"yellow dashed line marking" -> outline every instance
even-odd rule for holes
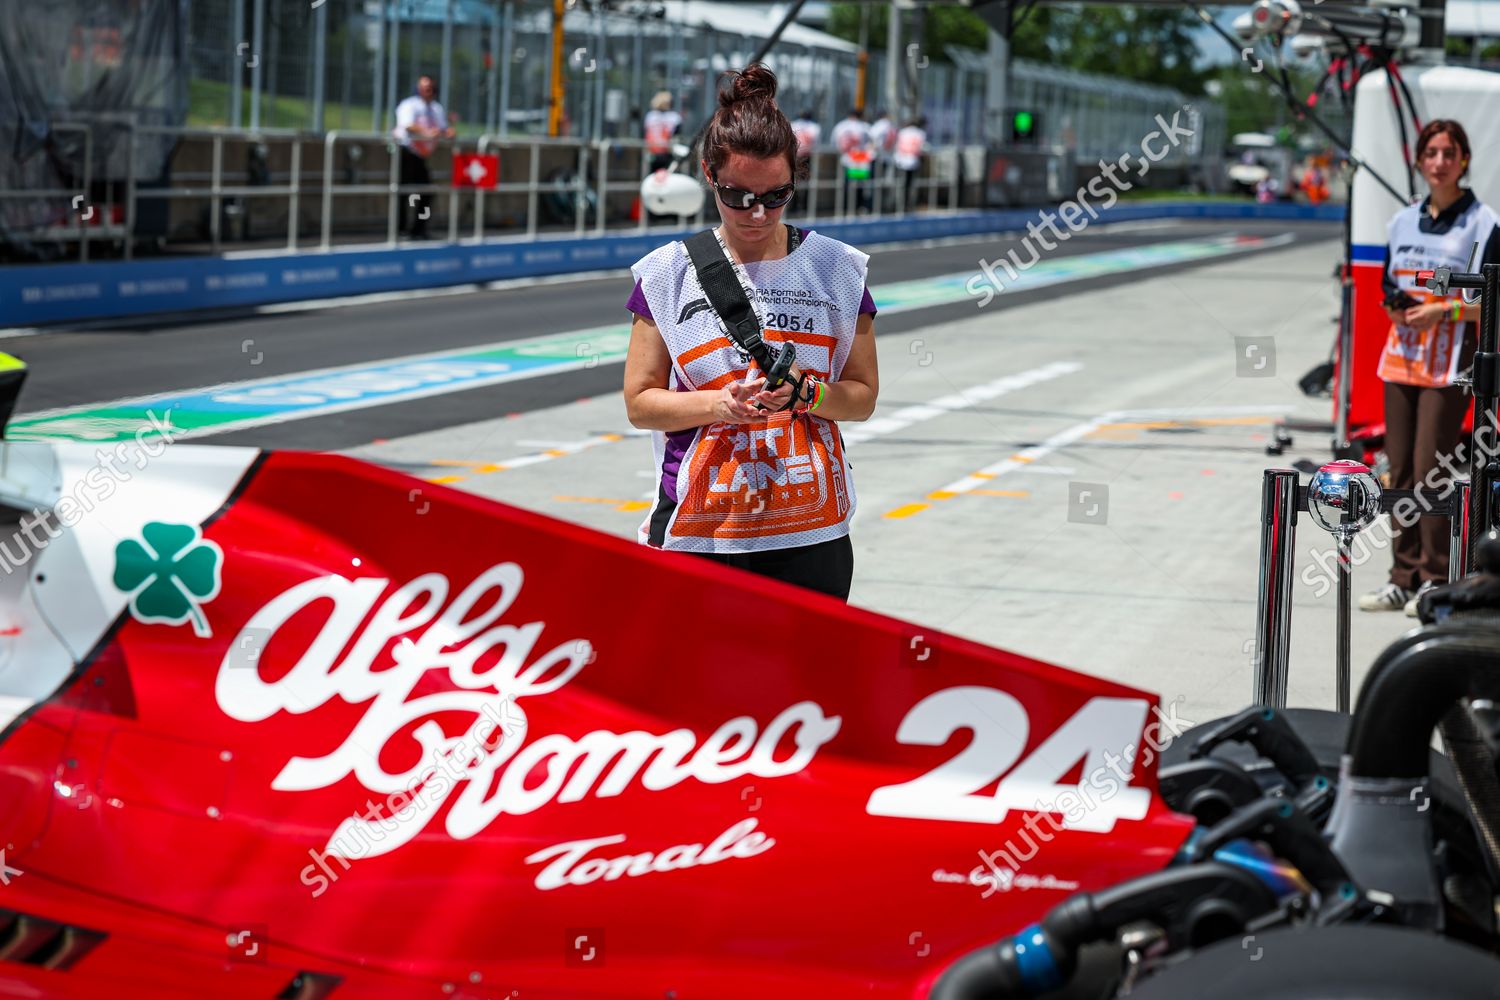
[[[625,512],[639,511],[650,507],[650,502],[641,500],[623,500],[612,498],[580,497],[559,495],[553,497],[553,500],[563,502],[574,502],[604,504],[613,506],[618,510]]]
[[[1242,426],[1263,424],[1278,418],[1269,415],[1225,418],[1205,418],[1182,420],[1127,422],[1118,422],[1100,425],[1102,429],[1139,430],[1168,429],[1202,426]]]
[[[554,459],[574,455],[602,444],[623,441],[628,435],[616,433],[605,433],[558,448],[551,448],[514,457],[503,462],[488,462],[472,460],[438,459],[431,460],[426,464],[435,468],[457,468],[466,470],[469,475],[482,475],[505,471]],[[464,481],[468,475],[453,475],[428,479],[429,482],[447,484]]]
[[[939,501],[970,493],[1007,498],[1027,498],[1030,491],[989,489],[982,486],[1009,472],[1016,471],[1080,440],[1094,439],[1134,441],[1139,439],[1138,431],[1143,429],[1197,426],[1238,426],[1262,424],[1278,418],[1281,414],[1263,414],[1154,420],[1132,420],[1127,418],[1153,416],[1162,411],[1113,411],[1066,429],[1023,451],[968,475],[926,495],[926,500]],[[909,503],[887,512],[883,517],[894,519],[908,518],[929,508],[932,503]],[[1053,471],[1045,467],[1040,471]]]
[[[886,513],[884,517],[890,519],[899,519],[909,517],[926,509],[931,505],[924,503],[909,503]]]

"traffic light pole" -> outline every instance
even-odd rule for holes
[[[973,9],[989,26],[989,52],[990,70],[987,76],[985,127],[985,139],[988,146],[1004,145],[1010,138],[1009,89],[1011,65],[1010,48],[1014,25],[1014,0],[973,0]]]

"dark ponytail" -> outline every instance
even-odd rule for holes
[[[795,177],[797,143],[789,121],[776,104],[777,81],[775,75],[762,64],[756,63],[730,75],[729,85],[721,88],[718,95],[719,107],[704,130],[702,154],[712,170],[720,170],[731,152],[759,159],[784,158]]]

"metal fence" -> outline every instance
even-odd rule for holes
[[[433,76],[447,109],[469,133],[545,132],[551,80],[551,3],[538,0],[325,0],[314,7],[305,0],[194,0],[189,9],[192,123],[231,127],[380,130],[393,124],[393,109],[423,75]],[[691,132],[713,112],[718,75],[743,66],[757,48],[761,37],[696,20],[695,8],[678,0],[639,0],[610,9],[582,0],[564,16],[564,118],[567,135],[590,139],[640,137],[640,120],[656,91],[669,91]],[[858,56],[853,45],[820,33],[791,31],[765,60],[782,81],[778,102],[792,114],[809,108],[829,128],[857,103]],[[935,139],[952,145],[979,141],[984,76],[935,59],[921,73],[921,107]],[[886,57],[871,51],[866,68],[868,106],[878,108]]]
[[[426,198],[432,231],[450,241],[630,230],[646,232],[654,220],[639,204],[640,184],[649,172],[650,155],[643,142],[631,139],[595,141],[489,134],[440,141],[429,161],[433,183],[403,184],[396,141],[386,132],[202,129],[132,126],[125,133],[127,177],[102,188],[85,173],[79,187],[0,191],[0,199],[46,205],[45,222],[20,235],[33,243],[50,242],[78,249],[71,259],[88,260],[93,246],[110,243],[112,256],[133,258],[145,243],[153,251],[218,253],[233,245],[328,251],[336,245],[400,242],[401,217]],[[983,203],[983,147],[933,146],[913,179],[909,205],[904,176],[885,160],[872,179],[855,188],[843,181],[837,150],[816,148],[787,220],[841,219],[925,210],[950,211]],[[490,190],[451,184],[453,157],[457,152],[495,154],[499,162],[497,184]],[[168,164],[169,184],[135,171],[137,146],[164,141],[174,145]],[[713,198],[707,197],[693,224],[717,219]],[[688,220],[655,216],[654,224],[676,226]]]

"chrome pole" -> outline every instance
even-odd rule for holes
[[[1449,580],[1453,582],[1463,578],[1468,573],[1468,512],[1470,508],[1470,494],[1472,486],[1468,480],[1457,480],[1454,484],[1454,491],[1450,499],[1451,506],[1450,521],[1450,557]]]
[[[1275,708],[1286,707],[1294,559],[1298,474],[1295,470],[1267,469],[1263,476],[1261,543],[1253,696],[1257,704]]]
[[[1338,712],[1347,713],[1349,708],[1351,672],[1350,647],[1352,595],[1352,580],[1351,535],[1341,534],[1337,540],[1338,574],[1336,621],[1336,707]],[[1284,699],[1280,707],[1285,707]]]

